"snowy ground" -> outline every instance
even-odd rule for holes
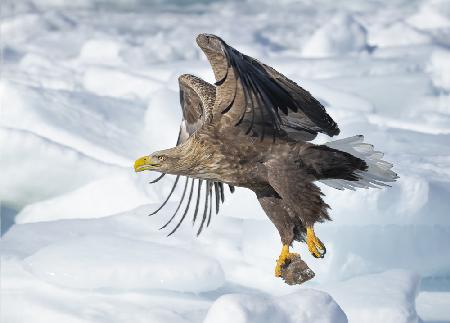
[[[1,88],[0,150],[2,217],[0,322],[135,322],[168,323],[329,322],[450,322],[450,91],[450,1],[287,1],[254,0],[229,2],[140,0],[107,2],[99,0],[65,1],[60,0],[2,1],[1,31],[3,52]],[[147,217],[170,189],[170,179],[153,186],[146,184],[155,174],[133,174],[133,159],[175,143],[180,117],[176,78],[183,73],[192,73],[212,81],[211,69],[194,41],[199,32],[215,33],[237,48],[273,66],[312,92],[327,108],[342,130],[340,138],[361,133],[393,163],[401,178],[391,189],[342,192],[323,187],[335,221],[317,226],[316,230],[328,249],[327,257],[320,261],[310,256],[304,246],[294,246],[317,275],[314,280],[299,287],[286,286],[272,275],[280,247],[278,235],[250,192],[238,190],[226,203],[205,234],[198,238],[188,220],[177,234],[167,239],[167,231],[159,230],[176,204],[154,217]]]

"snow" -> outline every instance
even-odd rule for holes
[[[366,38],[366,29],[354,19],[351,15],[345,14],[338,14],[317,30],[305,44],[302,50],[302,54],[306,57],[319,57],[338,56],[348,54],[354,52],[364,51],[369,49]]]
[[[0,88],[4,102],[8,102],[2,110],[1,125],[10,128],[29,131],[40,136],[77,150],[93,158],[115,165],[128,167],[132,160],[127,158],[130,153],[139,149],[139,141],[132,137],[133,131],[138,131],[141,124],[140,115],[145,109],[144,105],[122,99],[114,99],[107,97],[99,97],[86,92],[56,90],[34,85],[26,86],[22,84],[2,80],[2,87]],[[91,104],[96,106],[95,110],[91,110]],[[62,108],[65,112],[61,113]]]
[[[188,254],[178,249],[156,244],[109,236],[103,237],[98,235],[92,236],[87,235],[82,237],[71,239],[45,247],[24,260],[24,267],[43,280],[65,287],[81,289],[123,289],[127,290],[140,289],[154,289],[198,293],[217,289],[224,284],[224,274],[218,262],[192,252]],[[179,270],[182,265],[184,270]]]
[[[48,323],[64,318],[90,322],[144,320],[155,315],[155,322],[164,322],[165,318],[177,322],[183,318],[188,322],[224,322],[241,317],[241,322],[272,322],[277,318],[285,318],[285,322],[348,322],[377,322],[417,322],[414,306],[414,302],[418,287],[418,275],[399,270],[360,276],[345,281],[294,288],[285,285],[272,277],[273,263],[272,252],[261,243],[265,240],[274,240],[276,236],[271,237],[268,224],[266,230],[255,230],[255,220],[241,220],[224,217],[200,239],[192,240],[189,227],[182,227],[180,235],[165,240],[165,233],[154,229],[162,220],[146,216],[148,207],[141,207],[131,211],[100,219],[76,219],[22,224],[13,226],[4,237],[2,243],[2,276],[8,278],[3,285],[3,301],[9,310],[2,312],[4,321],[25,321],[34,315],[42,316]],[[122,308],[118,315],[116,307]]]
[[[120,51],[121,49],[118,43],[113,40],[101,39],[92,39],[86,41],[81,48],[79,58],[85,64],[113,65],[121,65],[124,63],[120,55]]]
[[[0,193],[2,218],[0,322],[184,322],[358,322],[450,322],[450,144],[450,9],[448,0],[314,2],[310,0],[273,2],[264,0],[232,1],[102,1],[22,0],[3,2],[1,26],[3,57],[0,85],[1,105],[0,132]],[[328,251],[324,260],[313,259],[304,244],[293,245],[317,276],[303,286],[288,286],[273,276],[274,264],[280,250],[279,236],[250,191],[238,188],[233,195],[227,192],[225,203],[204,234],[197,239],[189,218],[172,237],[165,237],[174,226],[158,230],[170,217],[182,192],[176,190],[173,201],[159,215],[147,216],[166,198],[174,178],[166,178],[157,184],[147,184],[158,174],[132,172],[134,159],[175,144],[181,115],[177,79],[180,74],[192,73],[213,82],[213,73],[194,40],[199,32],[216,33],[230,44],[283,72],[317,97],[342,129],[339,139],[360,134],[391,162],[401,178],[388,189],[376,190],[338,191],[321,184],[333,221],[315,226]],[[320,135],[315,142],[324,143],[331,139]]]
[[[2,171],[1,180],[9,185],[1,185],[0,190],[2,197],[2,202],[19,209],[25,205],[59,195],[68,192],[99,178],[106,177],[109,173],[117,171],[118,167],[98,160],[86,155],[79,151],[38,135],[30,131],[13,128],[1,127],[0,132],[0,143],[2,150],[0,161]]]
[[[435,322],[443,322],[448,321],[449,311],[448,306],[450,303],[450,293],[446,292],[430,292],[427,291],[420,293],[416,300],[417,311],[421,313],[421,317],[426,321]]]
[[[84,74],[83,80],[83,84],[86,89],[87,90],[100,96],[121,97],[130,97],[139,96],[142,98],[147,98],[152,91],[161,87],[158,83],[149,78],[122,72],[109,68],[102,68],[97,67],[93,68],[88,68]],[[98,82],[99,79],[105,80],[102,82]]]
[[[248,294],[229,294],[219,297],[210,308],[206,317],[204,323],[221,323],[232,321],[236,323],[255,323],[284,322],[288,323],[301,322],[307,322],[336,323],[347,322],[347,318],[345,314],[336,302],[326,293],[314,290],[305,289],[293,293],[271,299],[266,297]]]
[[[450,27],[449,13],[448,8],[448,2],[444,1],[431,1],[431,4],[423,4],[417,12],[407,19],[407,22],[418,28],[426,30],[429,29],[443,28]],[[447,8],[447,10],[444,9]]]
[[[396,322],[400,323],[407,322],[420,322],[414,304],[420,281],[419,276],[403,270],[392,270],[377,274],[353,278],[326,289],[341,306],[347,315],[350,322]]]
[[[450,54],[448,51],[438,50],[440,49],[433,51],[430,61],[430,70],[432,77],[432,81],[435,86],[449,91],[450,87]]]
[[[384,26],[377,31],[373,33],[368,41],[375,46],[380,47],[402,46],[403,45],[407,46],[410,45],[419,45],[428,44],[432,42],[431,37],[427,34],[413,28],[405,22],[396,22],[386,26]]]
[[[15,218],[16,223],[26,223],[44,221],[50,221],[56,219],[85,218],[91,218],[102,217],[115,214],[119,212],[123,212],[148,203],[151,199],[151,194],[148,194],[140,188],[144,185],[139,185],[138,181],[127,174],[104,178],[91,182],[84,186],[68,193],[42,201],[30,204],[23,208]],[[121,196],[121,199],[111,199],[110,196]]]

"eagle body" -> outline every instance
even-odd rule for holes
[[[347,179],[355,170],[365,170],[367,166],[364,161],[344,152],[339,151],[323,146],[319,146],[304,142],[295,142],[283,137],[274,141],[270,138],[266,138],[262,141],[256,137],[250,137],[240,133],[232,133],[218,129],[212,125],[201,129],[184,144],[188,147],[202,147],[201,153],[197,150],[187,148],[192,154],[192,159],[200,158],[194,163],[195,167],[182,170],[177,174],[206,180],[222,182],[234,186],[247,188],[254,191],[263,209],[270,209],[268,215],[279,231],[283,243],[291,244],[293,240],[304,241],[304,237],[306,226],[319,222],[330,219],[327,212],[328,205],[323,202],[319,188],[313,182],[321,179],[334,178]],[[327,169],[327,162],[333,158],[337,164],[341,162],[340,169]],[[277,220],[279,213],[293,220],[288,224],[279,224]],[[215,162],[202,163],[200,159],[206,158]],[[276,216],[269,216],[276,212]],[[315,162],[310,162],[313,157]]]
[[[196,200],[193,210],[193,223],[201,218],[198,234],[210,223],[213,204],[217,213],[224,200],[224,186],[228,185],[232,193],[236,186],[253,190],[262,208],[278,230],[283,246],[275,271],[275,276],[280,276],[284,266],[297,256],[288,251],[294,241],[306,241],[310,252],[316,257],[322,258],[327,250],[315,234],[313,227],[315,223],[330,219],[328,212],[329,206],[323,201],[321,192],[315,182],[319,181],[338,189],[350,189],[386,186],[385,182],[393,182],[398,177],[391,171],[392,165],[382,159],[382,153],[373,150],[373,146],[363,142],[363,136],[356,136],[318,145],[311,143],[319,132],[332,136],[339,134],[339,128],[319,101],[301,87],[271,67],[239,52],[214,35],[202,34],[197,37],[197,43],[206,55],[212,67],[216,80],[214,85],[195,76],[186,74],[179,77],[180,97],[183,116],[176,146],[138,159],[135,164],[135,171],[152,170],[164,173],[153,182],[159,181],[165,174],[177,175],[168,197],[153,214],[159,211],[168,201],[177,187],[180,178],[186,178],[179,204],[171,218],[163,227],[168,226],[180,211],[183,201],[187,200],[178,222],[169,234],[174,233],[188,214],[192,201]]]

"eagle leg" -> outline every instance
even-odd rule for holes
[[[324,257],[326,253],[326,249],[324,245],[321,241],[315,234],[314,230],[312,226],[308,226],[306,230],[306,242],[308,246],[308,248],[311,254],[316,258],[324,258]]]
[[[282,275],[282,268],[287,265],[294,259],[298,257],[299,257],[299,255],[295,253],[290,253],[289,250],[289,245],[285,244],[284,243],[279,257],[276,263],[275,272],[275,277],[281,277]]]
[[[266,214],[273,223],[279,232],[283,246],[275,267],[275,276],[285,278],[283,271],[293,262],[300,259],[300,255],[289,252],[289,246],[291,246],[295,238],[295,231],[302,231],[302,227],[298,228],[299,221],[297,221],[290,216],[286,206],[281,198],[272,187],[269,186],[264,189],[255,190],[257,194],[258,200]]]

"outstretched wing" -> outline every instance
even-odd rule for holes
[[[307,91],[274,69],[249,56],[243,54],[225,43],[222,39],[213,35],[202,34],[197,37],[197,42],[207,56],[216,77],[216,103],[213,110],[215,117],[220,119],[220,123],[226,126],[237,126],[243,129],[248,133],[262,137],[267,134],[274,136],[288,136],[295,139],[312,140],[319,131],[333,137],[339,133],[339,127],[328,114],[322,104]]]
[[[160,229],[166,228],[175,218],[185,199],[187,199],[183,212],[178,222],[168,235],[172,234],[177,230],[188,214],[192,201],[196,199],[193,217],[193,225],[200,213],[202,218],[197,234],[200,234],[205,224],[209,227],[212,213],[212,205],[215,204],[215,212],[218,213],[220,208],[220,204],[224,202],[224,187],[223,183],[206,180],[196,179],[188,177],[184,177],[184,182],[182,194],[178,205],[173,214],[166,223]],[[215,100],[215,87],[211,84],[199,78],[192,75],[183,75],[179,77],[180,97],[183,118],[180,127],[179,135],[177,141],[177,145],[181,145],[185,141],[202,126],[208,111],[205,110],[204,100]],[[175,191],[181,176],[177,175],[175,179],[174,183],[168,195],[159,208],[149,215],[153,215],[159,212],[168,202]],[[156,183],[167,174],[163,174],[150,183]],[[204,203],[202,212],[200,203],[202,192]],[[234,193],[234,187],[230,186],[230,191]],[[213,199],[213,191],[214,193],[214,202]],[[195,191],[195,183],[197,183]]]

